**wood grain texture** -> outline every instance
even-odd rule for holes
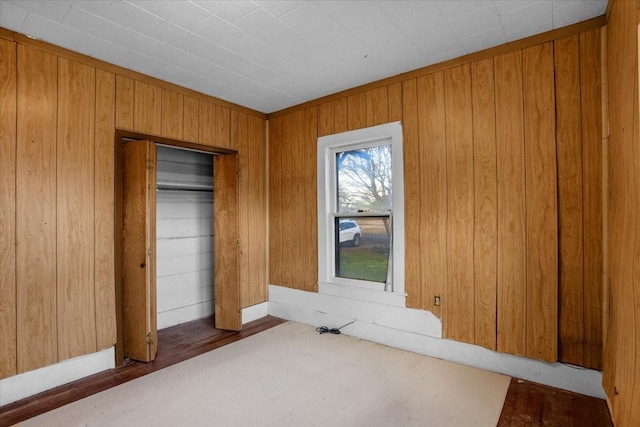
[[[57,313],[58,358],[62,360],[96,351],[95,286],[95,253],[94,216],[95,204],[94,172],[95,150],[94,142],[95,132],[95,68],[62,58],[58,62],[58,97],[56,191],[57,221],[56,227]]]
[[[248,116],[249,160],[249,181],[251,185],[249,221],[252,235],[250,254],[250,262],[251,274],[249,278],[249,304],[253,305],[267,301],[267,238],[267,150],[265,134],[265,120],[254,116]]]
[[[580,44],[582,115],[583,172],[584,254],[584,366],[598,370],[602,369],[603,299],[603,287],[602,272],[604,267],[603,260],[603,211],[602,130],[602,116],[600,112],[602,104],[601,89],[602,83],[600,61],[600,31],[594,30],[580,34]]]
[[[304,146],[304,162],[305,168],[303,184],[303,192],[305,196],[304,211],[303,217],[305,224],[317,224],[317,137],[318,121],[317,123],[318,112],[316,107],[311,107],[304,110],[304,114],[303,119],[305,124],[301,134],[302,141]],[[312,292],[317,292],[318,288],[318,236],[313,227],[309,227],[306,231],[306,240],[305,265],[306,265],[304,283],[305,281],[305,289]]]
[[[134,102],[135,98],[134,81],[133,79],[120,75],[116,75],[116,127],[122,129],[134,129],[134,111],[135,107]]]
[[[147,340],[147,336],[154,333],[152,318],[156,316],[154,291],[156,274],[155,269],[155,194],[156,165],[155,144],[150,141],[129,141],[124,144],[123,175],[123,220],[122,224],[123,248],[122,304],[123,302],[124,356],[141,361],[151,361],[155,356]],[[153,227],[149,224],[153,220]]]
[[[348,100],[345,96],[344,98],[340,98],[334,101],[334,108],[335,116],[334,123],[335,127],[334,132],[339,133],[349,130]]]
[[[114,143],[115,115],[115,96],[116,80],[114,74],[100,70],[96,70],[95,131],[95,164],[94,187],[95,200],[94,209],[95,222],[94,235],[95,302],[96,348],[99,350],[113,346],[116,342],[115,271],[115,202],[114,185],[115,156]]]
[[[134,80],[134,91],[135,95],[134,102],[134,130],[142,133],[154,135],[161,135],[162,131],[162,90],[160,87],[143,82],[139,80]]]
[[[402,85],[401,81],[396,83],[392,84],[387,87],[388,101],[388,121],[390,122],[401,121],[403,116],[403,106],[402,89]]]
[[[282,201],[282,174],[281,153],[282,147],[281,142],[281,128],[282,118],[278,117],[269,121],[269,232],[269,274],[268,283],[280,285],[284,284],[282,278],[282,226],[283,228],[282,215],[283,210]]]
[[[184,140],[195,142],[199,141],[199,101],[193,97],[185,96],[183,100],[183,115],[184,113],[183,124],[184,127],[183,136]]]
[[[308,201],[303,183],[306,168],[304,150],[304,142],[302,138],[304,123],[303,109],[291,114],[290,158],[289,162],[292,175],[288,178],[290,184],[284,188],[291,188],[286,198],[288,207],[287,235],[290,242],[288,253],[297,255],[301,262],[292,262],[290,283],[298,289],[306,290],[305,275],[306,266],[304,261],[306,257],[308,239],[307,236],[310,228],[306,222],[304,214],[305,206]]]
[[[523,427],[546,426],[581,427],[585,426],[612,427],[611,421],[605,400],[569,392],[561,389],[512,378],[507,394],[497,427]]]
[[[497,172],[496,157],[495,92],[493,62],[492,58],[471,63],[472,87],[474,178],[475,204],[474,251],[474,297],[475,313],[474,330],[475,344],[480,345],[492,350],[496,350],[497,264]]]
[[[448,296],[444,318],[446,323],[447,337],[459,341],[475,343],[474,328],[475,312],[474,291],[474,163],[471,74],[470,64],[444,70],[446,155],[447,217],[447,292]]]
[[[557,128],[558,178],[559,262],[559,360],[564,362],[582,366],[584,359],[584,322],[583,295],[584,284],[583,271],[583,218],[582,145],[580,87],[580,53],[579,38],[578,35],[554,41]]]
[[[162,88],[161,117],[162,135],[166,137],[178,139],[183,139],[184,135],[184,95],[167,89]]]
[[[58,362],[56,319],[57,315],[56,298],[56,124],[57,108],[57,57],[41,50],[18,45],[17,58],[17,148],[16,171],[16,213],[16,230],[17,242],[16,255],[17,305],[16,309],[17,337],[17,372],[21,373]]]
[[[419,147],[420,201],[420,235],[422,295],[422,307],[429,307],[434,314],[442,319],[448,303],[447,278],[447,179],[446,175],[447,169],[445,126],[445,100],[443,71],[417,79],[417,94],[420,138]],[[433,303],[435,295],[441,297],[442,305],[436,307]],[[446,324],[443,324],[443,335],[446,330]]]
[[[242,323],[240,305],[240,295],[238,279],[238,185],[237,180],[238,160],[236,155],[222,155],[214,157],[214,236],[217,236],[214,240],[215,308],[215,324],[217,329],[242,330]]]
[[[637,403],[640,395],[640,333],[640,293],[637,286],[640,282],[638,262],[640,254],[640,186],[638,171],[640,167],[640,136],[638,112],[639,108],[638,78],[639,42],[636,2],[615,0],[611,2],[607,25],[607,62],[609,110],[609,206],[608,231],[610,257],[608,267],[610,281],[609,292],[610,307],[609,328],[604,359],[603,384],[609,400],[614,424],[619,426],[632,425],[640,418],[640,407]]]
[[[525,177],[522,70],[521,53],[519,51],[494,57],[496,109],[496,125],[498,190],[497,209],[498,241],[497,252],[498,256],[497,333],[497,351],[520,355],[525,355],[526,331],[525,327],[526,311],[525,210]]]
[[[556,159],[553,47],[552,42],[523,50],[525,149],[526,179],[526,276],[527,331],[526,356],[553,362],[557,360],[558,298],[558,279],[557,172]]]
[[[228,148],[237,150],[237,146],[232,143],[230,136],[231,129],[230,114],[230,109],[216,104],[215,115],[215,145],[218,147]]]
[[[294,238],[297,238],[297,230],[294,230],[291,225],[294,221],[294,205],[292,197],[292,180],[294,171],[292,161],[292,151],[294,143],[292,133],[293,126],[291,114],[282,118],[281,129],[281,144],[280,157],[281,179],[280,183],[281,189],[281,208],[282,226],[280,230],[282,238],[280,247],[281,267],[281,280],[284,285],[298,289],[298,284],[294,282],[294,263],[291,262],[291,257]]]
[[[334,116],[334,102],[330,102],[322,104],[318,107],[318,137],[329,135],[335,133]]]
[[[17,90],[16,69],[16,44],[6,40],[0,40],[0,166],[0,223],[0,271],[0,332],[0,379],[15,375],[17,371],[16,336],[16,230],[16,113]]]
[[[348,130],[353,130],[362,128],[366,127],[366,94],[365,92],[357,94],[351,95],[347,97],[347,102],[348,120],[347,122]]]
[[[199,103],[199,133],[198,142],[205,145],[212,146],[216,146],[215,142],[216,134],[216,105],[202,100]]]
[[[388,101],[387,86],[382,87],[370,90],[365,93],[366,111],[366,126],[368,127],[383,124],[389,122],[389,112]]]
[[[239,169],[238,184],[238,237],[239,241],[238,254],[238,266],[239,272],[238,276],[241,308],[249,305],[250,293],[249,279],[251,275],[250,262],[250,258],[249,254],[252,246],[252,233],[250,233],[250,226],[249,217],[251,209],[250,207],[250,190],[253,185],[250,182],[250,175],[251,171],[249,165],[250,160],[247,117],[245,113],[231,112],[231,142],[238,147],[238,165]]]
[[[423,282],[421,274],[421,215],[420,210],[421,206],[420,175],[420,139],[418,117],[418,105],[417,82],[414,78],[403,82],[402,87],[403,113],[403,147],[405,207],[405,280],[406,303],[407,307],[431,309],[431,304],[424,306],[422,296]]]

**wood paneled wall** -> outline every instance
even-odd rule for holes
[[[613,420],[616,426],[636,426],[640,417],[640,315],[640,134],[638,74],[640,23],[636,2],[612,0],[608,11],[606,28],[609,113],[609,225],[608,266],[610,311],[604,361],[603,384],[608,397]]]
[[[238,151],[240,162],[240,272],[242,307],[266,301],[266,199],[266,121],[262,114],[141,75],[0,29],[0,262],[0,379],[112,346],[116,341],[114,169],[115,128],[162,139],[184,141],[192,145]]]
[[[321,136],[398,120],[403,120],[405,195],[405,285],[408,306],[432,311],[443,320],[444,337],[481,345],[493,350],[549,361],[562,361],[598,369],[601,364],[602,338],[602,202],[600,27],[539,43],[532,43],[475,59],[461,59],[418,75],[357,89],[270,116],[270,204],[270,283],[310,291],[317,291],[317,250],[316,221],[316,138]],[[442,306],[433,305],[435,295],[441,296]]]

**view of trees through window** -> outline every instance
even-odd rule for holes
[[[391,145],[379,145],[341,152],[336,153],[337,213],[335,228],[336,232],[335,271],[336,277],[385,283],[388,280],[389,258],[391,250],[391,229],[390,216],[392,208],[392,188]],[[346,218],[346,214],[359,212],[358,216]]]
[[[360,149],[340,152],[336,154],[338,212],[390,211],[392,207],[391,190],[392,186],[391,155],[391,145],[381,145]]]

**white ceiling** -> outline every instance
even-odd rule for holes
[[[604,14],[608,0],[553,0],[531,1],[516,0],[366,1],[275,1],[271,0],[197,1],[52,1],[0,0],[0,26],[115,64],[259,111],[268,113],[343,90],[518,39],[571,24]]]

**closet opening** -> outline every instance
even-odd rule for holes
[[[216,329],[240,330],[242,326],[238,282],[238,246],[237,153],[188,143],[156,139],[120,131],[116,143],[116,230],[116,288],[118,335],[116,347],[116,365],[122,364],[126,359],[153,361],[158,350],[158,330],[200,319],[214,317]]]
[[[214,283],[213,186],[213,154],[157,144],[156,195],[156,294],[157,326],[158,330],[195,320],[209,317],[214,314]]]

